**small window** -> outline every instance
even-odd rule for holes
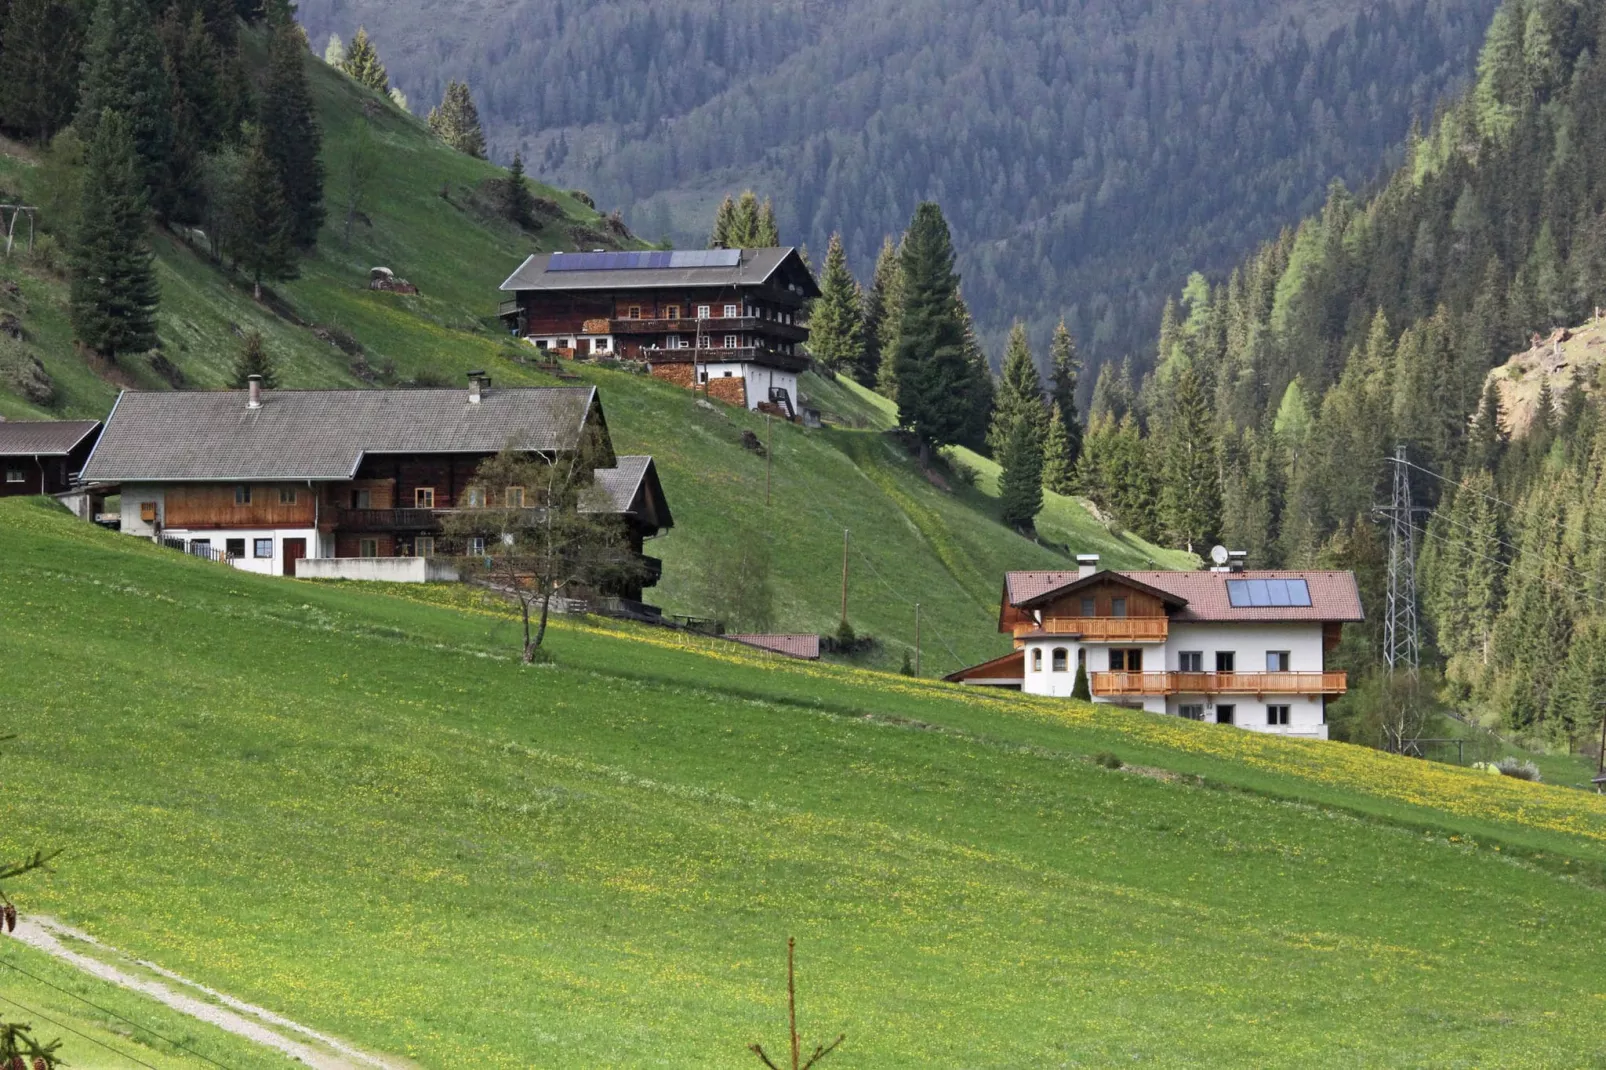
[[[736,318],[738,315],[738,306],[734,304],[725,304],[723,310],[724,318]]]
[[[478,556],[484,555],[485,551],[485,541],[484,537],[478,536],[469,537],[468,544],[468,554]]]
[[[1031,670],[1034,672],[1042,672],[1042,653],[1041,649],[1032,649]]]
[[[1267,725],[1272,726],[1287,726],[1289,722],[1290,707],[1286,705],[1270,705],[1266,706],[1267,714]]]
[[[372,507],[372,492],[368,489],[356,489],[352,491],[352,508],[357,509],[368,509]]]
[[[505,492],[504,503],[507,508],[523,508],[525,503],[525,487],[508,487]]]
[[[1215,656],[1215,671],[1219,673],[1235,673],[1235,652],[1229,651],[1216,651]]]
[[[425,558],[434,556],[435,548],[435,541],[433,537],[424,536],[420,536],[415,539],[414,546],[414,555],[418,557]]]
[[[8,466],[5,471],[5,481],[8,483],[20,483],[25,481],[25,477],[23,469],[19,467],[12,467]]]
[[[1268,651],[1266,655],[1266,671],[1271,672],[1289,672],[1290,660],[1290,651]]]
[[[253,557],[261,559],[268,558],[272,558],[274,553],[272,538],[257,538],[253,540]]]
[[[545,339],[538,339],[535,343],[537,349],[543,351],[549,348],[549,342]]]
[[[252,501],[252,490],[250,486],[246,485],[240,485],[235,487],[235,504],[238,506],[250,505]]]
[[[711,307],[708,305],[697,305],[696,319],[703,320],[711,318]]]
[[[486,493],[483,487],[472,486],[467,488],[466,495],[467,506],[470,508],[484,508],[486,504]]]
[[[359,540],[359,557],[366,558],[374,558],[378,557],[378,541],[374,538],[364,538]]]
[[[242,537],[233,539],[227,539],[225,545],[225,551],[227,556],[232,559],[239,559],[245,557],[245,541]]]
[[[1096,616],[1096,600],[1092,597],[1085,597],[1080,600],[1080,616],[1088,618]]]
[[[664,313],[664,318],[668,320],[678,320],[680,317],[680,307],[676,305],[665,306]]]
[[[723,377],[728,378],[733,377],[733,372],[729,370],[725,370],[723,373]]]
[[[1112,598],[1111,605],[1111,616],[1119,618],[1123,618],[1127,616],[1127,599],[1123,597]]]
[[[1143,652],[1141,648],[1111,648],[1108,653],[1110,671],[1142,672]]]
[[[638,319],[642,318],[641,313],[641,306],[629,306],[627,310],[627,314],[625,318],[632,319]]]
[[[1216,720],[1218,724],[1226,724],[1230,725],[1235,723],[1235,705],[1226,705],[1218,704],[1216,707]]]
[[[734,349],[739,348],[739,337],[736,335],[729,334],[724,337],[724,348],[729,349]]]
[[[1051,659],[1051,667],[1053,672],[1063,672],[1067,671],[1068,665],[1068,654],[1066,648],[1061,647],[1053,649]]]
[[[1185,719],[1196,721],[1204,721],[1204,706],[1201,704],[1181,704],[1178,709],[1179,716]]]
[[[591,348],[593,354],[604,354],[610,352],[611,343],[611,339],[607,338],[595,338],[591,340]]]
[[[1203,653],[1198,651],[1184,651],[1179,653],[1179,670],[1183,672],[1203,672]]]
[[[435,505],[435,493],[433,487],[417,487],[415,491],[415,507],[422,509],[433,509]]]
[[[707,335],[699,335],[697,338],[697,348],[712,348],[712,337]]]
[[[708,377],[708,373],[706,369],[699,369],[698,374],[698,382],[701,383],[706,384]]]
[[[297,501],[297,488],[291,487],[281,487],[279,490],[279,503],[282,505],[294,505]]]
[[[667,340],[667,347],[670,349],[679,349],[686,348],[685,337],[678,335],[671,335]]]

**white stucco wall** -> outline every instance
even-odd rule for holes
[[[699,369],[705,371],[709,380],[725,377],[745,378],[748,409],[755,410],[760,402],[768,401],[771,386],[786,388],[795,412],[799,408],[797,377],[795,373],[783,371],[751,363],[739,362],[711,362],[698,365]]]
[[[412,557],[382,558],[330,558],[306,559],[297,566],[297,579],[336,579],[412,583],[455,581],[458,577],[456,570],[444,559]]]
[[[165,515],[165,490],[161,485],[128,483],[122,486],[120,494],[121,508],[121,532],[129,534],[139,535],[149,538],[154,537],[156,530],[154,525],[141,520],[141,504],[153,502],[157,505],[157,515],[159,522]]]
[[[230,562],[233,566],[244,571],[267,575],[284,575],[284,540],[299,538],[305,540],[308,559],[319,551],[319,533],[314,529],[185,529],[167,528],[162,533],[165,538],[180,539],[189,542],[200,539],[207,540],[212,549],[225,553],[229,540],[244,540],[244,555]],[[268,557],[255,557],[256,541],[260,539],[272,540],[272,555]]]

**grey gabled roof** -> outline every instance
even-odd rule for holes
[[[467,389],[264,391],[261,407],[250,409],[244,391],[188,392],[123,392],[82,475],[89,481],[331,480],[352,478],[366,453],[494,453],[509,445],[539,451],[574,449],[590,413],[601,413],[595,388],[487,388],[480,403],[469,402]]]
[[[595,486],[611,512],[634,516],[658,530],[665,530],[673,526],[673,521],[658,478],[653,458],[649,455],[622,455],[617,457],[615,467],[594,470]]]
[[[552,272],[548,270],[553,254],[547,253],[530,255],[499,287],[504,291],[549,291],[606,290],[651,287],[688,287],[757,285],[766,281],[789,259],[795,259],[798,276],[808,279],[805,296],[819,296],[818,288],[793,247],[740,249],[740,261],[735,267],[676,267]]]
[[[101,426],[98,420],[76,421],[0,421],[0,455],[35,456],[66,456],[87,437]]]

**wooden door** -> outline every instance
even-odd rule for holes
[[[296,575],[296,562],[306,557],[307,547],[305,538],[286,538],[283,542],[283,575],[292,577]]]

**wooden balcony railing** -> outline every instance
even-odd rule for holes
[[[1052,635],[1078,636],[1089,642],[1163,642],[1167,639],[1169,618],[1164,617],[1079,617],[1075,618],[1049,618],[1040,625],[1028,621],[1015,624],[1012,631],[1017,638],[1028,634],[1041,633]]]
[[[1230,673],[1165,671],[1161,672],[1093,672],[1090,683],[1093,694],[1100,697],[1187,694],[1235,694],[1258,695],[1272,694],[1337,695],[1347,691],[1347,677],[1345,672],[1252,672]]]
[[[675,333],[694,335],[700,331],[705,335],[740,332],[755,332],[772,335],[791,341],[803,341],[809,336],[806,324],[785,322],[753,316],[739,317],[712,317],[699,320],[692,318],[667,319],[659,318],[615,318],[609,321],[610,334],[658,334]]]

